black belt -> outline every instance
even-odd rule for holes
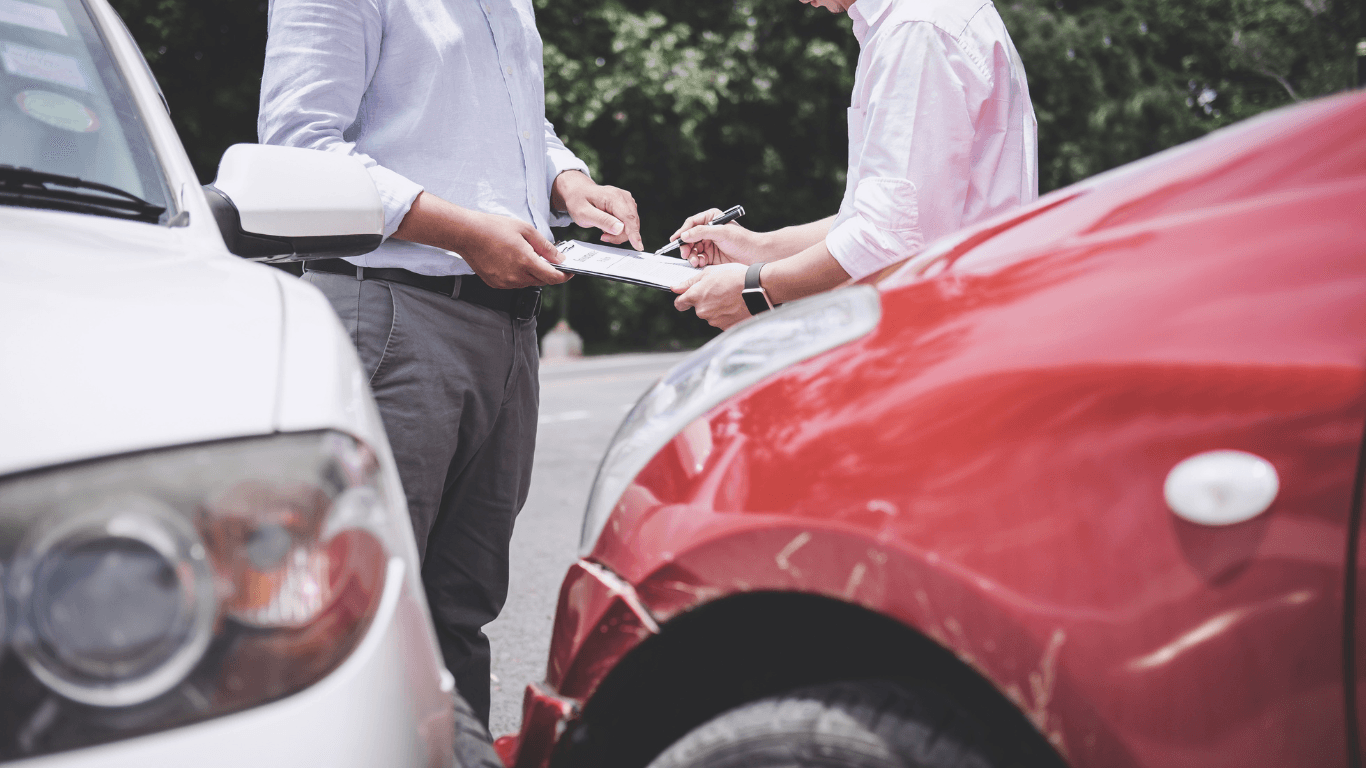
[[[540,287],[529,287],[517,289],[498,289],[490,287],[476,275],[450,276],[427,276],[399,268],[366,268],[360,268],[359,279],[393,282],[433,292],[510,314],[515,319],[531,319],[536,317],[540,302]],[[304,270],[358,277],[357,267],[341,259],[327,258],[304,261]]]

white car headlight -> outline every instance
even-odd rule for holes
[[[0,558],[8,607],[8,635],[0,646],[0,679],[6,681],[6,718],[0,718],[0,760],[44,754],[168,728],[261,704],[305,688],[337,667],[361,641],[377,609],[392,557],[405,551],[406,517],[384,505],[377,454],[354,437],[324,430],[196,445],[111,458],[0,479]]]
[[[881,311],[879,293],[870,286],[856,286],[819,295],[787,305],[746,322],[713,340],[668,372],[628,413],[604,456],[589,497],[582,532],[580,551],[583,556],[590,553],[624,491],[655,454],[690,422],[739,391],[787,367],[865,335],[877,325]]]

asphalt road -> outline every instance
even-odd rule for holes
[[[522,695],[527,684],[543,679],[559,586],[567,569],[575,561],[584,506],[599,460],[625,414],[645,390],[686,353],[604,356],[542,365],[541,376],[541,407],[534,471],[528,502],[517,520],[512,543],[509,598],[501,616],[486,629],[492,644],[492,687],[491,732],[497,736],[515,731],[520,727]]]

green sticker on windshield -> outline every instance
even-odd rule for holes
[[[52,126],[65,130],[80,133],[92,133],[98,131],[100,126],[98,118],[94,112],[76,100],[56,93],[40,90],[27,90],[17,93],[15,100],[20,110],[30,117]]]

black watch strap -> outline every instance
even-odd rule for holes
[[[761,288],[760,281],[760,273],[765,263],[760,262],[750,265],[746,272],[744,290],[753,290]]]
[[[760,273],[765,264],[761,262],[752,265],[747,269],[742,297],[751,315],[756,315],[762,312],[770,310],[774,306],[760,283]]]

